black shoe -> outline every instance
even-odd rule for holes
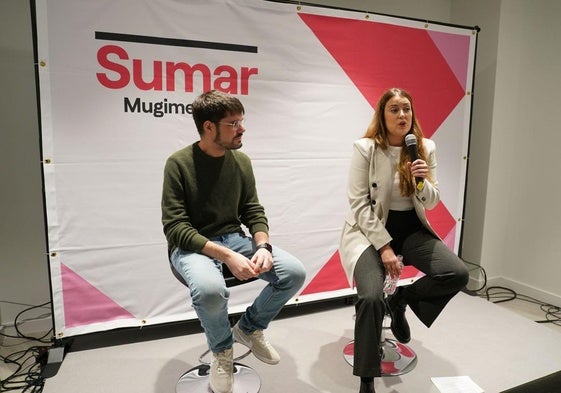
[[[361,383],[359,393],[375,393],[374,384],[373,382],[362,382],[361,380]]]
[[[391,322],[390,326],[392,333],[397,340],[402,343],[407,343],[411,340],[410,332],[410,328],[405,316],[406,305],[402,304],[399,295],[399,291],[393,295],[387,298],[386,304],[391,317]]]

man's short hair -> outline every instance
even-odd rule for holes
[[[239,99],[229,94],[216,90],[211,90],[202,94],[195,99],[192,105],[192,115],[199,134],[202,135],[203,131],[203,125],[206,121],[210,121],[216,123],[228,115],[237,114],[244,114],[245,112],[243,105]]]

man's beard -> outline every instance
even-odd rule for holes
[[[221,137],[222,135],[220,131],[218,129],[215,137],[214,142],[215,143],[220,146],[227,150],[236,150],[241,148],[243,144],[242,145],[241,139],[239,143],[240,144],[234,144],[233,140],[228,143],[225,143],[221,141]],[[236,138],[240,136],[240,134],[238,134],[237,136],[236,134]]]

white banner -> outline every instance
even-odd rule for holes
[[[139,326],[196,318],[186,290],[171,274],[161,222],[160,204],[163,164],[171,153],[199,139],[190,113],[190,104],[201,92],[215,88],[238,96],[246,108],[247,128],[243,150],[252,158],[260,197],[271,225],[271,242],[297,256],[306,266],[309,275],[301,293],[291,303],[330,298],[351,293],[339,263],[337,249],[344,216],[348,210],[346,195],[347,172],[353,141],[361,137],[370,121],[377,97],[390,86],[403,87],[412,93],[425,135],[436,141],[442,202],[429,217],[449,246],[457,251],[461,230],[476,32],[470,29],[360,13],[255,0],[166,0],[136,1],[36,0],[36,13],[42,147],[55,331],[57,338],[121,327]],[[231,312],[243,311],[265,284],[255,282],[232,289]]]

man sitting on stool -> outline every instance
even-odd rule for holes
[[[243,124],[245,111],[241,102],[233,96],[214,90],[199,96],[193,103],[193,118],[201,140],[173,153],[165,164],[162,199],[162,221],[169,248],[171,263],[184,279],[189,289],[194,307],[205,333],[212,356],[210,374],[211,389],[216,393],[231,393],[233,388],[233,342],[237,341],[249,347],[258,359],[269,364],[277,364],[280,359],[279,354],[265,339],[263,332],[289,299],[293,297],[303,284],[306,272],[301,262],[289,253],[269,244],[268,223],[263,207],[259,202],[251,162],[248,156],[238,150],[242,145],[242,137],[246,130]],[[229,322],[227,305],[229,294],[222,273],[222,264],[226,264],[236,278],[243,280],[258,277],[269,282],[232,329]],[[244,235],[242,224],[252,236]]]

